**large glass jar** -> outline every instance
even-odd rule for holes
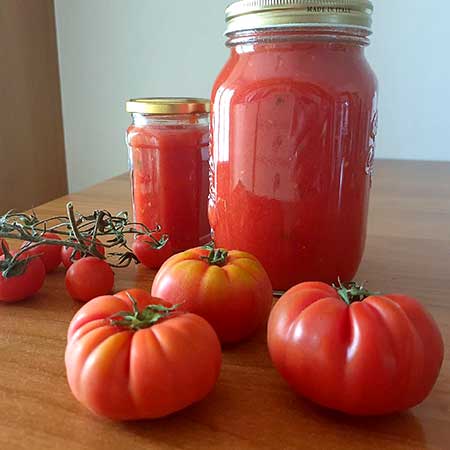
[[[372,6],[369,1],[247,0],[232,4],[227,11],[227,44],[231,50],[230,58],[217,79],[212,94],[212,135],[209,216],[216,245],[248,251],[258,257],[268,272],[275,290],[284,290],[304,280],[350,281],[358,269],[364,250],[377,118],[377,80],[365,58],[364,51],[370,32]]]
[[[134,216],[136,222],[142,223],[152,230],[158,225],[162,228],[161,233],[168,234],[170,251],[174,253],[208,243],[210,239],[210,230],[207,211],[209,182],[209,101],[201,99],[163,98],[144,98],[130,100],[127,104],[127,111],[132,113],[132,123],[127,131],[127,139],[131,176]],[[162,261],[152,257],[156,268]],[[165,250],[162,255],[169,256]],[[156,232],[155,237],[161,237]]]

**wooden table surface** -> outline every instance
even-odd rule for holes
[[[63,358],[69,321],[80,306],[69,298],[65,290],[63,269],[49,276],[42,291],[32,299],[12,305],[0,305],[0,449],[53,450],[94,449],[247,449],[389,449],[450,449],[450,246],[450,163],[378,161],[371,202],[369,234],[365,255],[357,279],[367,281],[372,289],[387,292],[400,291],[421,299],[435,317],[442,331],[447,348],[441,375],[429,398],[421,405],[407,412],[383,418],[353,418],[319,408],[295,395],[272,367],[266,347],[264,330],[246,343],[224,351],[224,363],[219,381],[213,393],[202,402],[165,419],[128,423],[116,423],[93,416],[72,397],[66,381]],[[62,213],[69,198],[82,213],[106,208],[114,212],[128,208],[130,203],[128,177],[120,176],[76,194],[53,201],[36,209],[40,217]],[[153,274],[141,266],[117,271],[115,288],[119,290],[134,286],[150,288]]]

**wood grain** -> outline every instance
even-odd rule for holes
[[[446,357],[440,377],[431,395],[422,405],[404,413],[382,418],[352,418],[317,407],[295,395],[273,369],[266,348],[264,330],[248,342],[224,350],[224,364],[218,384],[213,393],[204,401],[170,417],[154,421],[115,423],[92,416],[72,396],[66,383],[63,358],[68,323],[80,305],[69,299],[64,289],[63,270],[49,276],[41,293],[29,300],[13,305],[0,305],[0,414],[0,448],[33,450],[118,449],[321,449],[390,449],[448,449],[450,440],[450,363],[449,359],[450,315],[450,163],[429,163],[381,161],[377,166],[371,205],[369,236],[365,257],[358,276],[358,280],[367,280],[370,287],[386,292],[401,291],[421,299],[439,323],[447,346]],[[65,197],[38,208],[39,215],[52,215],[63,211],[66,201],[71,199],[82,212],[105,207],[115,211],[129,207],[129,183],[125,175],[93,187],[81,193]],[[132,267],[117,273],[116,290],[132,286],[150,287],[153,274],[145,269]]]
[[[67,193],[67,179],[61,109],[60,89],[53,0],[1,0],[0,5],[0,190],[0,214],[11,208],[27,209]]]

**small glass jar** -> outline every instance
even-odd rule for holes
[[[285,290],[302,281],[313,280],[329,282],[350,281],[358,269],[364,248],[377,119],[377,81],[364,55],[370,33],[372,5],[368,0],[282,0],[242,0],[232,4],[227,10],[227,44],[231,49],[230,57],[216,81],[212,96],[212,147],[209,216],[216,246],[246,250],[258,257],[266,269],[276,290]]]
[[[141,98],[128,101],[125,108],[132,114],[132,123],[128,129],[126,137],[129,155],[134,216],[135,221],[143,224],[153,230],[157,224],[161,226],[161,233],[169,236],[170,250],[174,253],[208,243],[210,239],[210,230],[207,213],[209,179],[208,169],[209,147],[209,101],[204,99],[174,98]]]

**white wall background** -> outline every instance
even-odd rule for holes
[[[228,54],[224,44],[224,9],[231,0],[55,0],[69,184],[72,192],[127,170],[124,133],[130,119],[123,107],[127,98],[143,96],[192,96],[209,97],[212,84]],[[378,158],[450,160],[450,62],[448,45],[450,41],[450,1],[435,0],[432,6],[422,0],[375,0],[374,34],[367,54],[380,80],[380,123],[377,150]]]

